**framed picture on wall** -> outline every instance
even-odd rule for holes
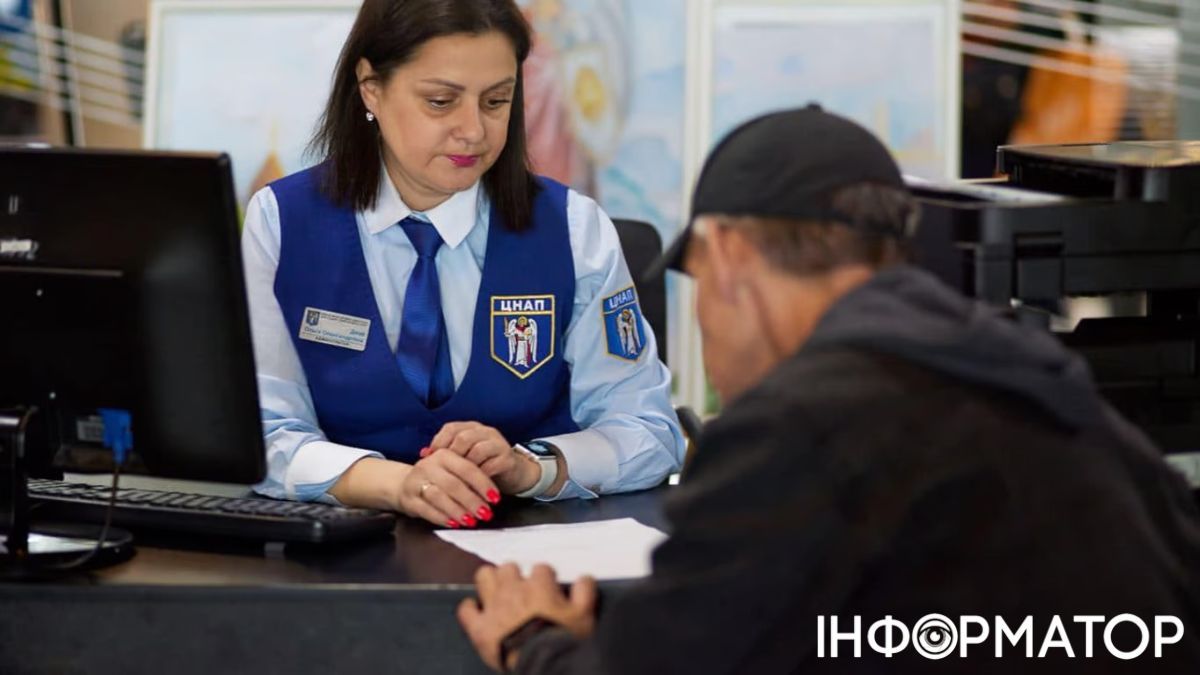
[[[766,111],[817,102],[827,109],[854,119],[879,136],[893,151],[905,172],[932,180],[958,177],[960,55],[957,0],[800,0],[787,3],[717,3],[712,14],[712,63],[710,140],[717,140],[742,121]]]
[[[239,203],[244,205],[253,193],[268,182],[311,165],[315,160],[304,153],[329,93],[333,68],[356,14],[361,0],[280,1],[258,0],[213,1],[207,0],[154,1],[150,6],[147,85],[144,116],[143,144],[146,148],[228,152],[232,158]]]

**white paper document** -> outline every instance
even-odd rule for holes
[[[631,518],[611,520],[476,531],[456,530],[439,530],[435,533],[444,540],[497,565],[509,562],[517,563],[523,573],[528,574],[534,564],[545,563],[554,568],[560,582],[570,582],[588,574],[599,580],[640,578],[649,575],[651,554],[654,548],[668,537],[662,531],[642,524]]]

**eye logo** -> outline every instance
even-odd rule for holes
[[[922,618],[913,629],[913,646],[923,656],[929,659],[936,660],[944,658],[953,652],[958,642],[958,631],[954,623],[944,615],[936,614],[931,614]]]

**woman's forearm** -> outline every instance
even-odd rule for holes
[[[349,506],[395,511],[401,511],[400,488],[405,477],[412,467],[404,463],[373,457],[364,457],[350,466],[328,492],[342,503]]]

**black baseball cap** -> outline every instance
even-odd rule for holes
[[[869,131],[848,119],[826,112],[819,105],[811,104],[806,107],[775,112],[752,119],[729,133],[710,154],[701,171],[693,198],[689,220],[683,231],[657,261],[650,266],[645,276],[653,277],[669,269],[682,271],[683,258],[695,218],[705,214],[776,217],[807,221],[834,221],[852,225],[854,220],[837,213],[830,205],[831,196],[839,189],[855,184],[870,183],[906,189],[898,166],[885,146]]]

